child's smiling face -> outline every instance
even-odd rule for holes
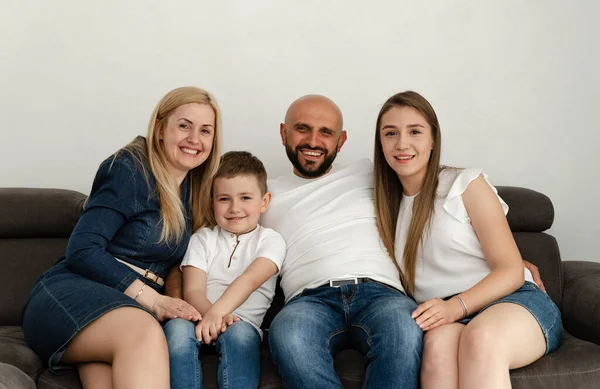
[[[255,230],[261,214],[267,210],[271,196],[269,192],[262,194],[256,177],[252,175],[241,175],[229,178],[222,177],[214,179],[213,186],[213,207],[215,220],[220,227],[228,231],[237,235],[243,234]]]

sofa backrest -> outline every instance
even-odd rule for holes
[[[560,253],[556,240],[553,236],[543,233],[552,226],[554,218],[554,210],[551,200],[543,194],[532,190],[518,187],[498,186],[498,193],[509,206],[507,217],[510,227],[523,259],[529,261],[538,267],[548,294],[560,308],[562,302],[563,284],[563,277]]]
[[[0,325],[19,325],[21,320],[21,312],[36,278],[56,262],[64,253],[71,232],[74,227],[81,212],[86,196],[78,192],[58,189],[22,188],[0,188]],[[542,232],[551,227],[555,215],[550,198],[540,193],[525,188],[498,186],[499,195],[509,204],[508,221],[523,258],[533,263],[540,268],[542,278],[550,296],[560,308],[563,288],[562,270],[558,245],[553,237]],[[278,287],[274,302],[265,319],[263,327],[267,329],[273,317],[283,305],[282,290]]]
[[[50,267],[64,254],[68,239],[79,217],[86,197],[81,193],[69,190],[30,188],[0,188],[0,325],[19,325],[21,321],[21,312],[37,277]]]

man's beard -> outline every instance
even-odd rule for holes
[[[322,176],[329,170],[337,155],[337,149],[329,155],[326,149],[317,147],[318,148],[312,148],[305,144],[297,146],[295,150],[294,150],[286,143],[285,147],[288,158],[298,172],[303,176],[309,178],[316,178]],[[316,167],[316,162],[308,161],[307,166],[314,168],[309,170],[301,164],[298,154],[299,154],[301,149],[323,152],[324,159],[320,166]]]

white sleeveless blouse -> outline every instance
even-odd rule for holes
[[[419,303],[435,297],[444,298],[464,291],[472,287],[491,272],[462,200],[462,195],[470,183],[482,175],[497,195],[497,190],[487,181],[487,176],[481,169],[473,168],[464,169],[446,168],[440,173],[437,194],[434,204],[434,211],[429,228],[425,232],[417,254],[416,279],[414,298]],[[403,195],[397,223],[395,245],[396,258],[401,262],[407,234],[412,216],[414,196]],[[526,281],[534,282],[528,269],[524,269]],[[506,215],[509,206],[498,196]]]

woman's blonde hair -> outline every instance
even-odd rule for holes
[[[146,140],[139,137],[123,148],[131,153],[138,160],[147,178],[146,164],[142,161],[147,161],[156,182],[156,191],[159,199],[163,224],[159,242],[178,242],[183,236],[186,226],[186,219],[178,184],[168,171],[168,163],[160,139],[160,132],[166,127],[169,117],[179,106],[192,103],[209,105],[213,109],[215,117],[213,142],[211,152],[208,158],[204,163],[190,171],[190,183],[189,187],[191,203],[192,225],[194,231],[207,224],[207,218],[212,218],[211,198],[211,190],[212,180],[218,168],[220,154],[221,132],[221,117],[220,110],[213,96],[205,90],[195,87],[183,87],[172,90],[160,100],[152,114],[148,127]]]
[[[404,287],[407,294],[412,296],[414,292],[417,254],[426,227],[431,219],[440,170],[441,140],[441,134],[438,120],[434,110],[428,101],[418,93],[411,91],[408,91],[391,96],[383,105],[377,117],[375,133],[374,172],[374,191],[377,225],[382,241],[398,270]],[[394,107],[411,107],[418,111],[426,120],[431,127],[433,142],[433,149],[431,153],[424,182],[419,194],[415,198],[413,208],[413,216],[410,224],[402,260],[404,272],[400,267],[396,258],[394,242],[396,233],[396,227],[403,189],[402,185],[396,173],[386,162],[381,143],[381,121],[384,114]]]

